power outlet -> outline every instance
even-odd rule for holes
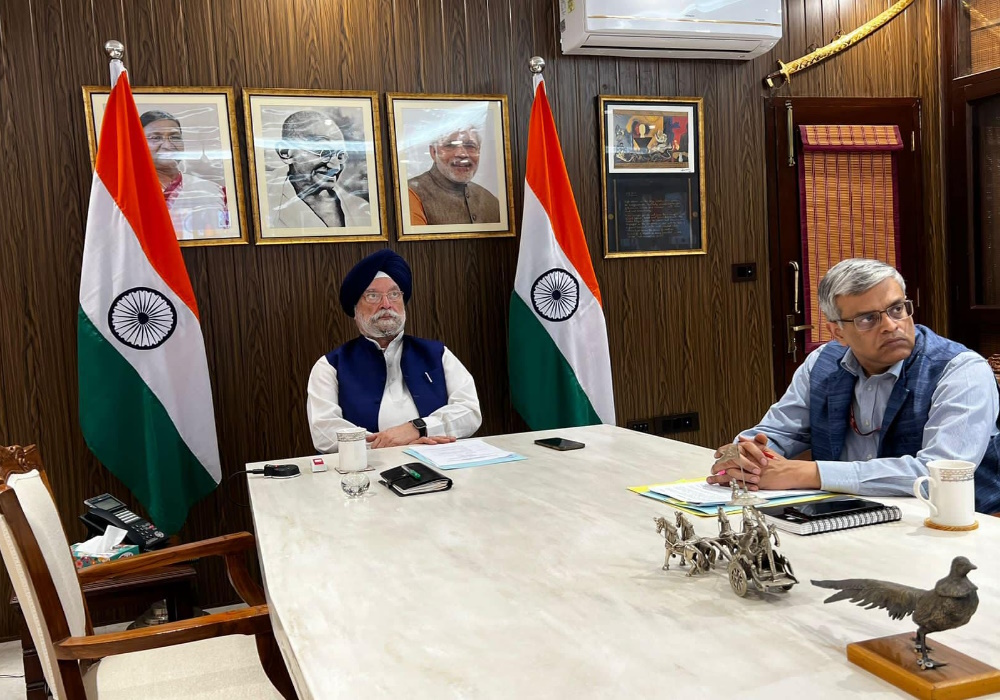
[[[737,263],[732,265],[732,278],[733,282],[747,282],[756,281],[757,277],[757,267],[755,262],[747,262],[745,263]]]
[[[643,419],[641,420],[635,420],[627,422],[626,428],[639,432],[650,433],[651,431],[651,422],[647,419]]]
[[[665,434],[687,432],[691,432],[699,430],[699,419],[697,411],[692,413],[678,414],[658,417],[653,420],[656,427],[656,433],[661,435]]]

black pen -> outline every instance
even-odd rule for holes
[[[413,478],[420,479],[421,475],[410,467],[406,465],[402,465],[401,468],[409,475]]]

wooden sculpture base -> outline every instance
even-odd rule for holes
[[[1000,670],[985,664],[950,648],[933,639],[928,638],[927,642],[932,651],[930,655],[934,661],[948,665],[923,671],[917,664],[918,654],[914,652],[913,632],[848,644],[847,649],[848,660],[916,697],[926,700],[957,700],[976,697],[1000,691]]]

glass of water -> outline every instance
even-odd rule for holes
[[[361,496],[367,492],[370,486],[370,479],[363,471],[367,466],[367,455],[366,430],[362,428],[348,428],[337,431],[340,470],[344,473],[340,485],[349,499]]]
[[[370,480],[367,474],[360,472],[348,472],[342,476],[341,483],[342,489],[349,498],[354,498],[362,496],[369,490],[370,484]]]

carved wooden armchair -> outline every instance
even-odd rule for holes
[[[244,700],[296,697],[273,635],[263,592],[245,568],[245,551],[254,547],[253,535],[240,533],[174,547],[77,570],[36,448],[0,447],[0,550],[39,654],[46,680],[56,700],[99,700],[181,698],[206,695]],[[243,609],[117,633],[95,635],[80,584],[138,573],[209,556],[223,556],[232,586],[250,607]]]

